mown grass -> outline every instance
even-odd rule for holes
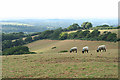
[[[35,51],[39,53],[37,54],[31,54],[19,55],[3,56],[3,69],[2,67],[3,73],[3,78],[117,78],[118,76],[118,54],[117,43],[101,41],[93,41],[69,40],[60,41],[44,40],[40,40],[39,42],[37,41],[27,45],[30,49],[31,51]],[[78,48],[78,53],[68,53],[70,52],[62,53],[58,53],[58,51],[64,50],[68,50],[73,46],[75,46],[75,44]],[[96,51],[96,47],[101,44],[105,44],[107,47],[107,52],[101,52],[97,53]],[[81,50],[81,48],[86,45],[88,45],[90,50],[89,49],[89,53],[82,54]],[[55,50],[51,49],[51,45],[52,47],[53,45],[57,47]],[[72,43],[73,41],[74,43],[74,44]],[[41,45],[41,46],[39,45],[40,43]],[[44,44],[46,45],[43,45]],[[41,53],[43,54],[40,54]]]

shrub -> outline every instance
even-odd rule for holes
[[[50,49],[55,49],[56,47],[55,46]]]
[[[43,54],[43,52],[38,53],[41,54]]]
[[[27,54],[35,54],[35,52],[29,52],[29,48],[25,46],[18,46],[10,48],[4,50],[3,53],[3,55],[14,55]]]
[[[61,51],[57,52],[60,53],[68,52],[68,50],[63,50]]]
[[[68,35],[68,33],[64,33],[62,32],[59,36],[60,41],[61,40],[63,40],[67,39]]]

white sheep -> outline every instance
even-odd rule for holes
[[[88,46],[84,46],[86,47],[83,47],[82,53],[87,52],[88,54]]]
[[[100,51],[101,53],[101,49],[102,50],[106,52],[106,46],[104,45],[100,45],[101,46],[98,46],[97,51],[98,53]]]
[[[70,53],[76,51],[77,54],[77,47],[73,47],[70,49]]]

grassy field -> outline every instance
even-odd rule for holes
[[[2,67],[3,73],[3,78],[45,78],[117,78],[118,76],[118,43],[101,41],[91,41],[73,40],[39,40],[26,45],[24,46],[28,46],[30,49],[30,51],[34,51],[38,53],[36,54],[31,54],[19,55],[3,56],[3,69]],[[67,50],[69,51],[71,47],[75,47],[74,46],[78,47],[78,53],[68,53],[70,52],[62,53],[58,53],[58,52],[63,50]],[[107,52],[101,52],[97,53],[96,51],[97,47],[98,46],[104,44],[105,44],[107,48]],[[82,54],[82,47],[85,47],[83,46],[88,46],[89,48],[89,53]],[[54,46],[56,46],[56,48],[54,49],[50,49]]]

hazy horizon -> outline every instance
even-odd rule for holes
[[[94,19],[99,20],[104,20],[102,19],[106,20],[110,20],[113,19],[114,20],[118,20],[118,18],[78,18],[80,19],[76,18],[3,18],[5,19],[0,19],[0,21],[7,21],[12,20],[10,21],[15,20],[63,20],[61,19],[66,20],[94,20],[92,19],[96,20]]]

